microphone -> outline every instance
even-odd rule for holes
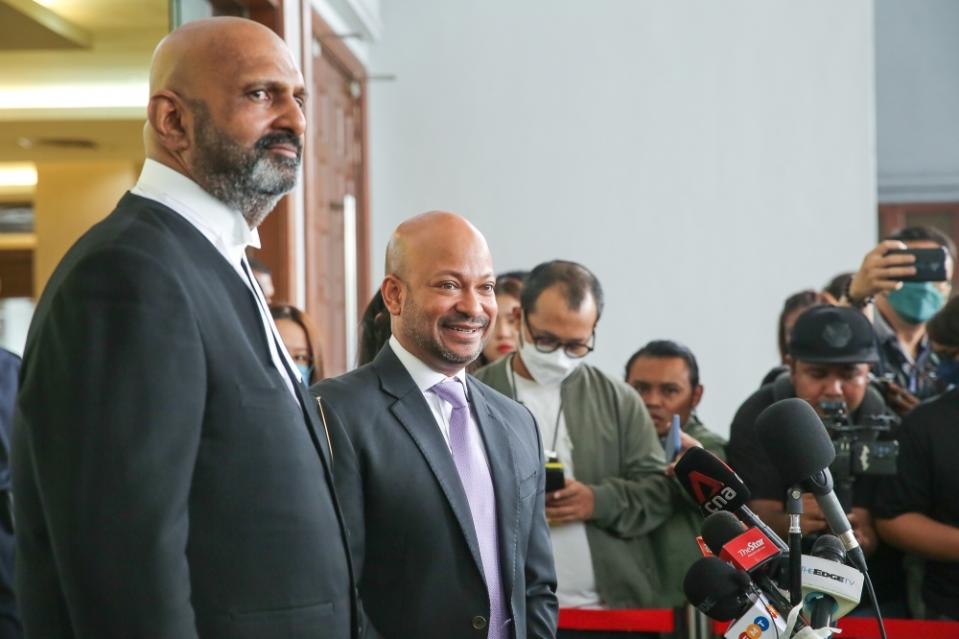
[[[777,402],[768,407],[757,417],[756,426],[757,434],[767,453],[779,469],[782,477],[789,485],[800,484],[802,489],[813,494],[831,530],[841,541],[847,554],[861,571],[867,572],[865,557],[852,529],[846,514],[833,490],[833,481],[829,466],[835,458],[834,445],[817,413],[806,401],[796,398],[789,398]]]
[[[757,592],[747,574],[714,557],[702,557],[691,566],[683,582],[684,591],[688,600],[701,611],[716,621],[733,621],[723,636],[728,639],[738,639],[743,636],[758,637],[774,626],[778,633],[786,629],[783,619],[768,603],[765,597]]]
[[[746,612],[752,606],[752,582],[747,574],[734,568],[725,562],[715,557],[701,557],[691,565],[683,581],[683,590],[690,603],[714,620],[721,621],[731,621]]]
[[[746,486],[733,470],[716,456],[702,448],[695,447],[687,450],[675,465],[675,475],[686,491],[699,505],[703,513],[707,517],[715,512],[728,511],[737,513],[741,519],[759,530],[782,551],[788,551],[788,545],[745,505],[751,495]]]
[[[782,557],[782,552],[757,528],[747,528],[731,513],[723,511],[712,514],[705,519],[702,529],[702,536],[706,544],[715,555],[728,562],[736,568],[747,572],[756,582],[770,601],[781,614],[787,614],[791,607],[780,591],[773,578],[780,568],[776,559]]]
[[[842,542],[834,535],[822,535],[816,541],[811,549],[812,556],[806,555],[802,556],[802,586],[804,610],[809,614],[812,628],[828,628],[834,620],[838,619],[852,611],[860,602],[863,583],[863,574],[844,564],[845,554]]]
[[[722,511],[710,515],[703,523],[702,532],[703,539],[714,554],[739,569],[752,574],[765,568],[783,553],[757,528],[747,528],[730,512]]]

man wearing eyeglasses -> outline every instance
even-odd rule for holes
[[[641,607],[655,604],[660,581],[648,533],[668,519],[673,509],[674,484],[664,475],[665,459],[654,426],[640,397],[628,385],[583,362],[595,345],[595,328],[603,308],[603,293],[599,281],[586,267],[573,262],[557,260],[539,265],[528,275],[517,314],[520,327],[520,351],[476,372],[478,379],[524,404],[536,418],[546,450],[555,452],[564,468],[565,486],[547,492],[546,507],[556,562],[559,604],[563,607]]]

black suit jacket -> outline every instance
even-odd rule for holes
[[[447,444],[422,393],[388,344],[372,363],[346,375],[318,383],[313,390],[328,411],[334,450],[334,476],[353,535],[355,564],[360,573],[360,595],[372,629],[367,635],[398,639],[474,639],[487,636],[484,622],[489,619],[489,600],[468,503]],[[544,509],[544,465],[542,444],[534,421],[527,409],[470,377],[467,384],[472,409],[485,445],[496,496],[501,575],[517,639],[554,638],[557,619],[553,558]]]
[[[9,464],[10,448],[9,443],[16,398],[21,360],[18,356],[0,347],[0,639],[20,639],[22,632],[14,592],[14,555],[15,547],[12,514],[11,486]]]
[[[235,271],[206,238],[178,214],[153,201],[127,194],[108,218],[91,229],[65,256],[40,299],[28,337],[12,443],[13,481],[18,546],[17,583],[27,637],[47,638],[136,639],[348,637],[355,633],[353,590],[345,530],[332,486],[328,445],[312,397],[297,383],[302,405],[295,400],[271,361],[254,297]]]

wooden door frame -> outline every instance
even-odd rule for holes
[[[883,203],[878,205],[879,219],[879,233],[881,238],[907,226],[906,217],[908,213],[934,213],[955,212],[959,207],[959,202],[951,201],[947,202],[921,202]],[[959,243],[959,237],[952,238]],[[957,220],[957,229],[959,229],[959,220]]]
[[[313,78],[312,62],[313,58],[312,46],[314,38],[320,39],[325,53],[329,53],[328,59],[362,87],[359,103],[360,111],[360,150],[363,159],[358,185],[363,197],[358,197],[356,215],[357,298],[357,317],[361,317],[371,297],[371,256],[370,252],[371,236],[370,201],[368,109],[367,73],[366,68],[332,27],[313,7],[310,0],[301,0],[302,14],[302,56],[304,77]],[[308,130],[315,130],[315,123],[311,121],[312,115],[312,109],[308,118]]]

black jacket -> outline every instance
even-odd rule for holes
[[[332,486],[327,439],[311,398],[298,383],[301,405],[295,401],[272,362],[253,296],[235,271],[206,238],[178,214],[151,200],[127,194],[112,214],[85,234],[63,259],[41,297],[28,336],[13,436],[13,484],[18,532],[18,589],[27,637],[43,638],[137,639],[350,637],[353,633],[354,599],[346,534]]]
[[[371,363],[339,378],[322,381],[311,390],[322,398],[333,437],[335,477],[354,536],[361,597],[372,628],[366,636],[394,639],[473,639],[486,637],[489,601],[469,505],[448,446],[424,397],[388,344]],[[557,613],[553,559],[544,508],[544,452],[534,420],[527,409],[470,377],[467,386],[477,425],[483,437],[496,497],[501,576],[516,639],[548,639],[555,636]]]

